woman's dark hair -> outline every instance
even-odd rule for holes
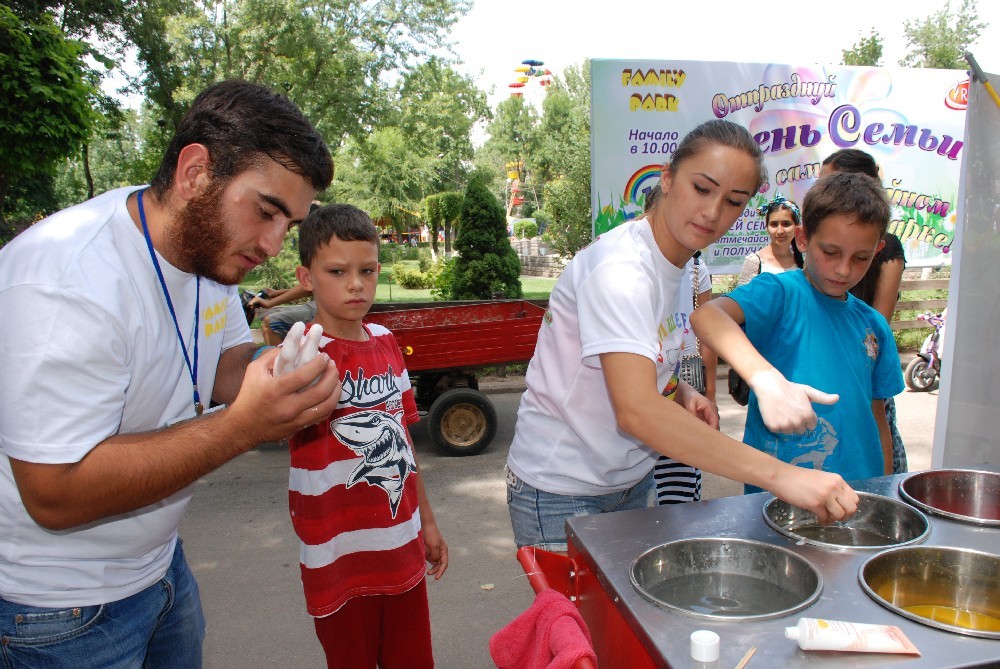
[[[669,165],[672,172],[676,171],[683,161],[697,154],[705,144],[717,144],[729,147],[743,152],[755,160],[758,167],[758,181],[754,187],[753,192],[757,191],[766,178],[763,154],[757,143],[744,127],[729,121],[718,119],[714,119],[701,124],[689,132],[682,140],[672,156]]]
[[[333,204],[320,207],[310,213],[301,223],[299,233],[299,252],[301,265],[309,267],[314,256],[319,247],[330,243],[331,239],[336,238],[342,241],[367,241],[378,247],[380,241],[378,230],[367,213],[355,206],[347,204]]]
[[[224,184],[267,157],[303,177],[318,191],[328,188],[333,176],[333,162],[324,140],[295,104],[286,97],[260,85],[240,80],[231,80],[211,85],[199,94],[178,127],[151,182],[151,189],[158,198],[162,198],[172,186],[180,152],[186,145],[202,144],[209,150],[211,177]]]
[[[841,149],[828,156],[821,164],[825,166],[829,165],[836,171],[841,172],[862,173],[872,177],[878,181],[881,181],[877,163],[872,156],[865,152],[857,149]]]

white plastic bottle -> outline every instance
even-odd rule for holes
[[[877,653],[891,653],[920,655],[919,650],[912,644],[899,627],[894,626],[857,623],[808,618],[800,618],[795,627],[785,627],[785,637],[797,641],[801,650],[847,651]]]

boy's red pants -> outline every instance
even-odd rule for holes
[[[432,669],[433,663],[426,582],[422,580],[407,592],[397,595],[372,595],[352,598],[338,611],[326,617],[314,619],[317,635],[323,647],[329,669],[406,669]]]

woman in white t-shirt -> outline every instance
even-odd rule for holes
[[[616,227],[576,254],[555,285],[526,377],[527,389],[522,397],[514,437],[507,460],[508,505],[517,544],[565,550],[565,520],[577,516],[653,505],[653,465],[659,453],[722,476],[764,487],[790,503],[816,513],[823,522],[844,518],[855,512],[858,497],[838,475],[790,466],[718,432],[718,407],[676,377],[684,332],[688,328],[687,309],[678,302],[685,265],[696,250],[709,246],[729,230],[764,179],[762,152],[746,129],[726,120],[709,120],[685,136],[661,174],[662,195],[647,217]],[[776,431],[803,431],[816,422],[811,405],[784,402],[787,383],[772,369],[760,369],[750,381],[776,421]]]
[[[759,208],[758,212],[765,220],[767,233],[770,239],[769,245],[747,255],[738,278],[738,285],[743,285],[761,273],[779,273],[803,267],[803,257],[794,244],[794,231],[801,222],[799,207],[792,201],[777,193],[772,200]]]

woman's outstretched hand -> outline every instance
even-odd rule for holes
[[[814,513],[821,524],[849,519],[858,509],[859,495],[837,474],[788,465],[790,470],[783,471],[770,491],[785,502]]]

